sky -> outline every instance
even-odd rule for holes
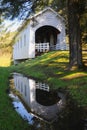
[[[30,13],[31,15],[32,9],[31,11],[32,3],[33,2],[27,2],[23,5],[26,7],[26,11],[24,7],[24,9],[22,8],[21,12],[18,17],[19,18],[15,18],[12,22],[12,20],[6,20],[4,21],[5,27],[8,27],[9,25],[9,30],[12,31],[18,30],[17,29],[20,25],[21,27],[22,22],[23,24],[23,19],[26,19],[27,15],[29,18],[28,14]],[[21,19],[20,20],[20,18],[21,18]],[[11,25],[11,26],[10,27],[10,25]]]
[[[12,31],[10,32],[15,31],[16,31],[18,27],[20,27],[23,21],[23,20],[14,19],[13,21],[11,20],[6,20],[4,21],[4,25],[5,27],[9,27],[8,30],[8,31]]]

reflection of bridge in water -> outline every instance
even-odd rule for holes
[[[59,113],[62,109],[64,106],[65,102],[65,98],[63,94],[58,92],[53,92],[49,90],[49,86],[48,85],[44,83],[38,82],[32,79],[30,79],[20,74],[16,73],[15,72],[13,76],[14,78],[14,82],[16,90],[18,90],[22,95],[23,99],[27,105],[31,110],[31,112],[36,114],[38,116],[48,121],[52,121],[56,119],[57,118]]]

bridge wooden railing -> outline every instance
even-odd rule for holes
[[[45,52],[49,51],[49,43],[35,43],[35,50],[38,52]]]

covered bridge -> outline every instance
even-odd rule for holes
[[[51,8],[49,7],[45,9],[32,17],[25,21],[23,25],[18,31],[19,32],[17,36],[16,35],[15,43],[13,47],[13,57],[14,63],[21,62],[19,61],[25,60],[31,58],[35,58],[35,56],[40,54],[41,53],[54,50],[65,50],[67,49],[65,39],[65,20],[56,12]]]

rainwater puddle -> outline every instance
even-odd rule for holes
[[[34,129],[49,130],[63,130],[63,127],[60,126],[62,126],[65,121],[63,119],[62,125],[59,122],[61,116],[61,120],[63,115],[60,116],[60,112],[61,114],[66,105],[66,99],[65,94],[61,92],[52,91],[51,92],[49,87],[46,83],[42,83],[28,78],[23,75],[18,73],[14,73],[13,75],[13,79],[12,79],[10,84],[11,88],[11,89],[16,90],[16,93],[19,93],[20,96],[18,96],[11,91],[9,95],[13,100],[13,102],[12,102],[15,109],[21,116],[24,120],[26,120],[29,124],[34,126],[36,128]],[[66,124],[64,127],[64,130],[69,130],[65,128]],[[20,97],[22,98],[19,98]]]

